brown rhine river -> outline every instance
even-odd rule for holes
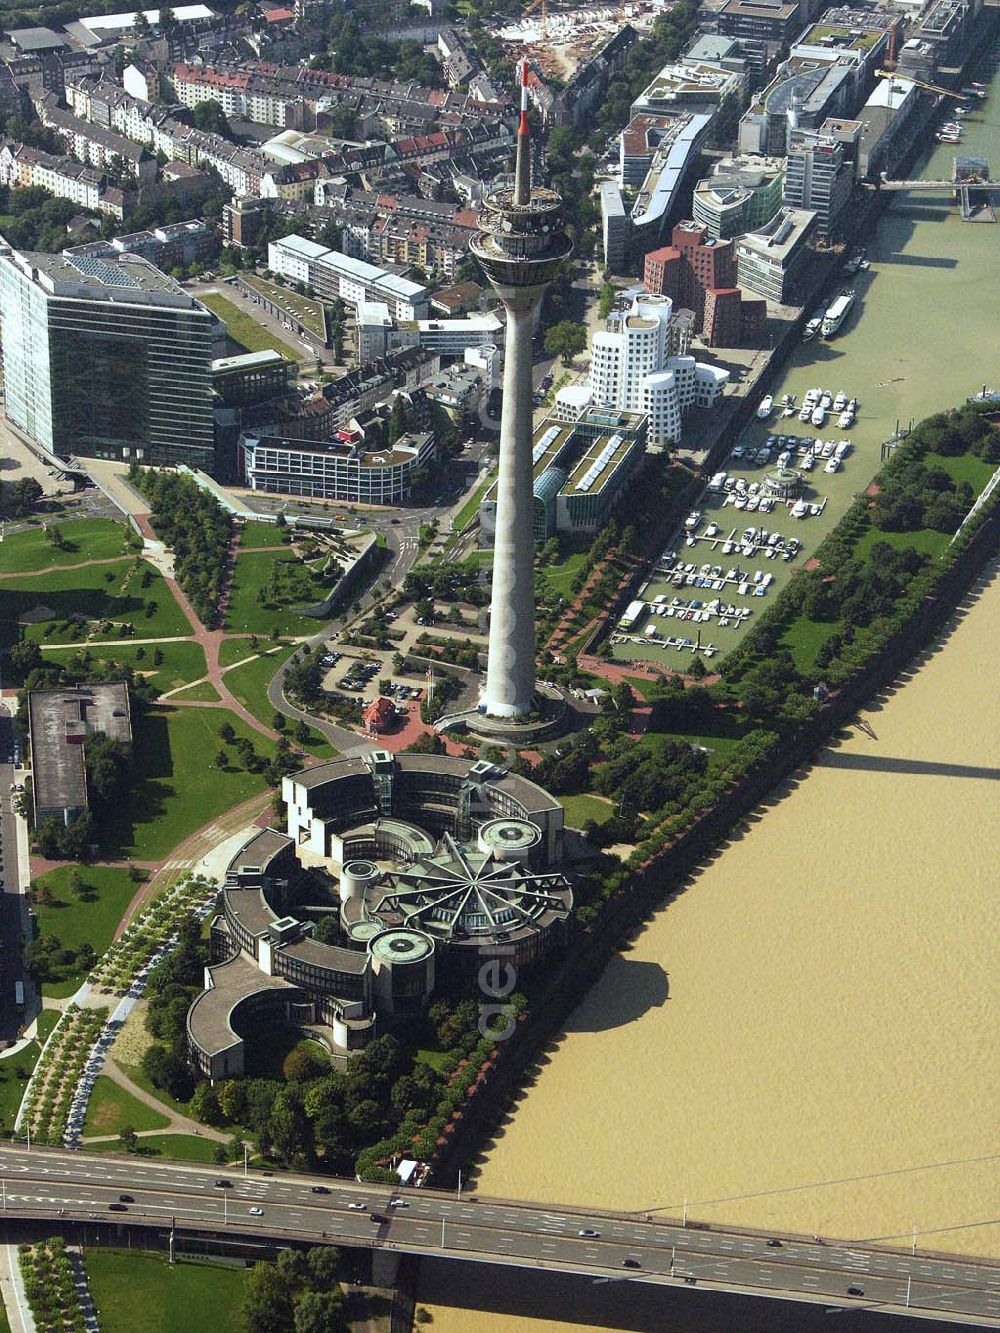
[[[946,636],[900,687],[865,713],[878,739],[856,731],[803,772],[611,963],[549,1053],[548,1061],[482,1164],[482,1193],[621,1208],[679,1208],[687,1196],[690,1217],[844,1237],[893,1237],[908,1245],[914,1225],[928,1248],[1000,1255],[997,1203],[1000,1193],[998,1050],[994,1017],[1000,1010],[998,915],[1000,715],[995,656],[1000,639],[1000,574],[995,567]],[[873,445],[900,418],[919,417],[998,380],[996,337],[1000,226],[963,224],[953,210],[927,199],[897,203],[880,223],[864,307],[847,334],[819,351],[837,359],[834,373],[818,376],[803,347],[777,394],[836,379],[862,396]],[[433,1307],[434,1327],[444,1333],[586,1333],[582,1325]],[[964,151],[985,153],[1000,167],[1000,109],[995,81],[991,100],[969,126]],[[953,150],[941,148],[923,170],[945,176]]]

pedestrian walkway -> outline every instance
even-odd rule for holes
[[[104,1062],[101,1072],[139,1102],[165,1117],[169,1123],[164,1127],[153,1130],[136,1132],[138,1138],[175,1133],[201,1137],[218,1142],[228,1142],[229,1136],[221,1131],[205,1126],[197,1121],[174,1110],[166,1103],[136,1084],[115,1061],[112,1056]],[[118,1141],[119,1135],[107,1135],[87,1136],[80,1141],[84,1144]]]
[[[12,1244],[0,1245],[0,1292],[12,1333],[35,1333],[36,1325],[29,1308],[19,1268],[18,1247]]]

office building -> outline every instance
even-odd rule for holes
[[[384,302],[395,319],[418,319],[427,317],[429,296],[427,287],[298,235],[294,234],[268,244],[268,268],[292,282],[304,283],[320,300],[331,301],[339,298],[356,307],[367,301]]]
[[[528,115],[527,60],[520,67],[521,105],[514,186],[495,188],[486,197],[471,248],[505,307],[507,315],[495,539],[486,689],[481,703],[488,716],[516,719],[534,708],[535,681],[534,560],[532,496],[532,357],[534,320],[545,292],[573,248],[563,229],[562,199],[554,191],[533,187],[531,177],[531,148]]]
[[[52,816],[67,825],[87,809],[89,801],[85,760],[85,746],[88,737],[99,734],[126,745],[131,745],[132,738],[128,686],[121,682],[106,684],[85,684],[66,689],[30,691],[28,698],[29,732],[31,747],[35,826]]]
[[[417,478],[425,475],[437,456],[434,433],[402,437],[393,444],[376,449],[366,448],[362,433],[344,429],[333,440],[313,440],[244,432],[239,441],[237,460],[246,485],[255,491],[371,505],[398,505],[407,499]]]
[[[694,314],[694,328],[709,346],[759,345],[766,314],[762,301],[751,300],[744,303],[736,286],[737,272],[735,246],[732,240],[717,240],[708,234],[706,228],[686,220],[673,229],[671,245],[648,253],[645,258],[643,280],[647,291],[669,297],[675,309],[688,309]]]
[[[694,223],[705,228],[707,235],[717,240],[731,239],[747,231],[755,230],[770,220],[781,206],[785,166],[784,159],[750,155],[726,158],[715,163],[710,175],[697,182],[694,188],[692,210]]]
[[[6,414],[10,421],[43,448],[63,458],[75,455],[140,461],[149,464],[184,464],[211,472],[214,465],[211,374],[213,315],[202,305],[144,259],[125,254],[116,259],[23,253],[6,248],[0,250],[0,318],[5,362]]]
[[[901,153],[909,142],[909,131],[920,102],[920,94],[917,85],[911,81],[897,76],[890,80],[880,80],[857,117],[861,130],[857,145],[856,173],[860,180],[877,180],[883,172],[891,173]]]
[[[727,0],[717,15],[718,33],[740,39],[741,49],[751,67],[757,70],[764,69],[782,47],[789,47],[793,38],[801,28],[803,16],[799,0]]]
[[[816,228],[816,214],[809,210],[783,208],[770,222],[756,232],[746,234],[737,241],[737,278],[739,286],[778,304],[794,304],[803,290],[802,277],[811,255],[808,243]]]
[[[218,403],[227,407],[240,407],[261,403],[288,393],[293,388],[298,364],[287,360],[274,349],[215,359],[211,364],[211,387]]]
[[[533,445],[533,533],[535,542],[543,542],[557,533],[578,534],[595,533],[623,501],[644,456],[648,425],[641,415],[615,411],[566,409],[566,405],[535,430]],[[479,545],[490,546],[495,538],[496,497],[495,486],[485,495],[480,508]]]
[[[842,213],[850,201],[854,184],[854,165],[847,159],[843,143],[819,131],[796,129],[790,132],[784,190],[784,203],[787,208],[813,211],[816,215],[816,233],[824,240],[836,235]]]

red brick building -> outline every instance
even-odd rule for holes
[[[736,284],[736,263],[735,246],[733,240],[713,240],[705,229],[689,221],[674,226],[671,245],[648,253],[645,258],[643,280],[647,290],[670,297],[676,306],[693,310],[696,330],[709,346],[759,345],[763,334],[766,304],[763,300],[745,300]]]

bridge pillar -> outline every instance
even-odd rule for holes
[[[399,1254],[380,1248],[372,1251],[371,1255],[372,1263],[372,1285],[377,1287],[390,1288],[395,1286],[400,1260]]]

